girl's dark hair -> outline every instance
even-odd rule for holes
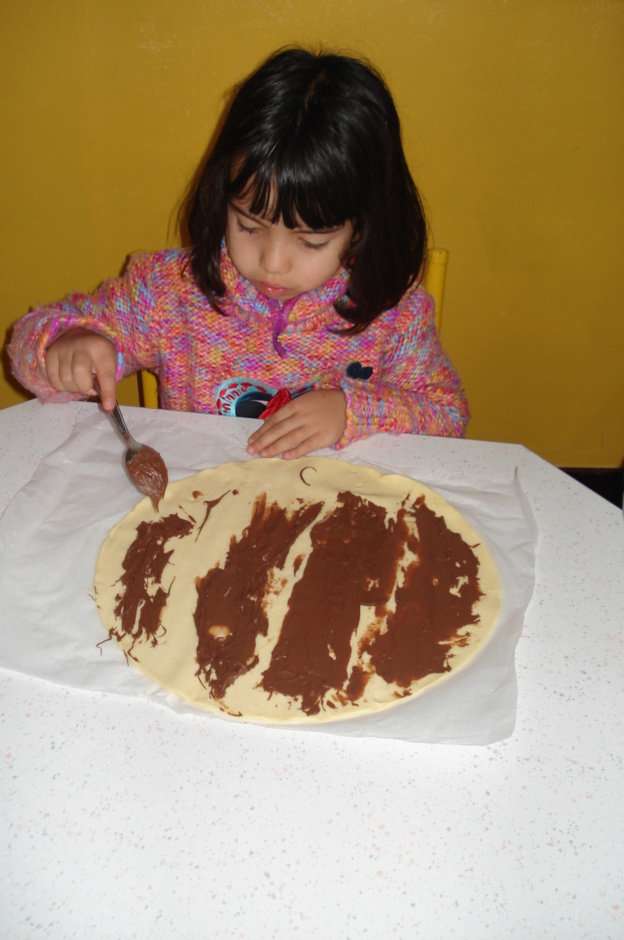
[[[312,229],[334,228],[349,220],[354,223],[354,239],[345,263],[350,272],[347,295],[335,308],[351,325],[350,332],[360,332],[385,310],[396,305],[409,286],[421,276],[426,253],[427,229],[422,203],[403,154],[399,119],[392,98],[383,79],[368,63],[349,57],[294,48],[278,51],[237,88],[211,152],[188,201],[186,221],[191,241],[190,262],[195,281],[216,309],[226,290],[220,275],[220,247],[226,228],[228,201],[244,193],[252,197],[249,210],[274,222],[282,218],[286,226],[293,229],[302,222]]]

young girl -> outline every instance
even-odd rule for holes
[[[15,376],[43,400],[59,401],[93,395],[96,375],[105,410],[114,407],[116,380],[145,367],[157,374],[162,408],[261,417],[264,424],[249,437],[248,453],[293,458],[325,446],[340,446],[379,431],[461,436],[469,413],[460,384],[435,332],[433,301],[419,286],[426,255],[426,225],[421,203],[403,154],[398,116],[387,86],[373,69],[354,58],[292,49],[276,53],[240,86],[186,209],[190,248],[133,256],[123,277],[108,281],[92,295],[76,295],[26,315],[14,328],[10,350]]]

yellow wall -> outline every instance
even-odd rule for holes
[[[624,240],[624,3],[617,0],[311,0],[24,0],[2,4],[0,15],[0,65],[4,95],[0,178],[4,194],[0,233],[2,333],[33,304],[51,301],[73,289],[91,289],[103,278],[117,273],[128,251],[178,244],[174,216],[186,185],[204,153],[228,88],[277,46],[291,42],[320,43],[369,56],[387,76],[402,116],[407,157],[429,206],[435,241],[451,250],[442,337],[467,387],[473,414],[469,437],[520,442],[559,465],[616,466],[624,459],[624,265],[619,256]],[[0,383],[0,405],[7,406],[24,398],[9,381],[5,361]]]

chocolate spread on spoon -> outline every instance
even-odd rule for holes
[[[166,466],[160,454],[148,445],[143,444],[126,465],[128,473],[136,487],[143,493],[151,498],[157,511],[160,501],[165,493],[168,482],[168,474]]]

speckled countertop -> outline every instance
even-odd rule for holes
[[[0,868],[0,937],[9,938],[193,938],[263,940],[267,938],[401,938],[618,938],[624,936],[623,849],[624,521],[620,511],[523,448],[511,445],[415,438],[388,438],[388,448],[413,449],[414,475],[444,466],[473,483],[482,474],[508,474],[518,465],[540,530],[535,589],[516,654],[519,691],[517,727],[511,739],[485,747],[430,745],[296,733],[179,715],[144,700],[70,690],[0,669],[2,860]],[[31,402],[0,412],[0,511],[29,479],[41,458],[65,439],[81,406],[44,406]]]

